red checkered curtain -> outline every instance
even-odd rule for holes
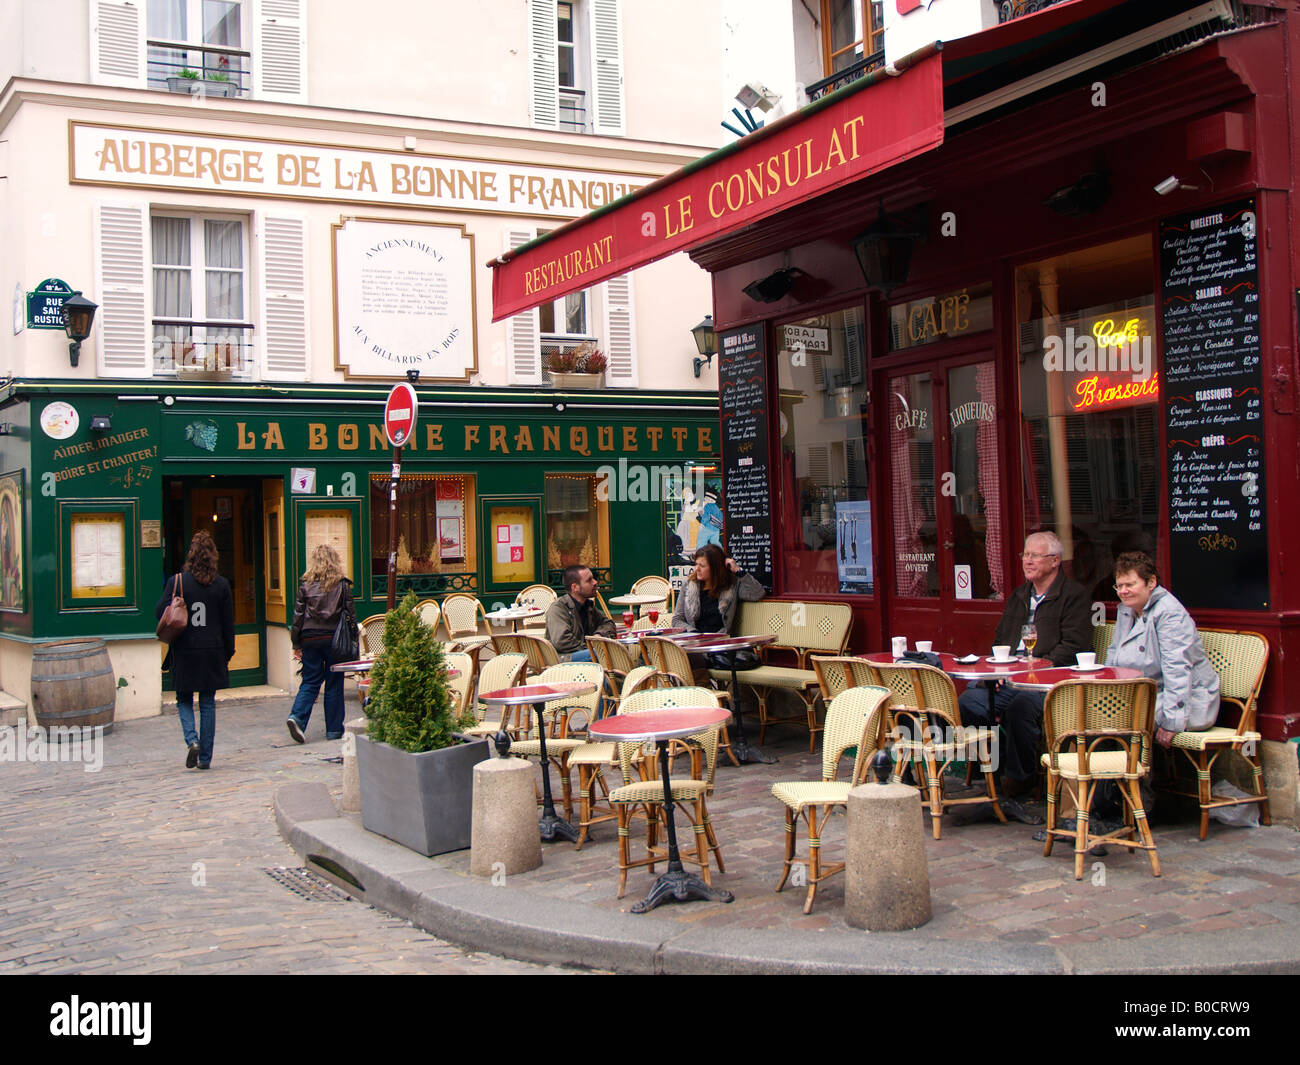
[[[1005,539],[1002,520],[997,420],[979,420],[976,437],[977,469],[979,489],[983,498],[986,523],[985,548],[992,598],[1005,598],[1003,564]],[[996,412],[995,365],[991,361],[977,365],[975,379],[980,401],[988,403]]]
[[[927,595],[927,572],[918,569],[915,559],[923,550],[919,533],[925,517],[915,498],[912,471],[912,440],[915,430],[894,433],[891,449],[891,487],[894,565],[896,594],[902,597],[923,597]],[[889,396],[889,422],[891,426],[899,424],[898,418],[906,414],[906,406],[900,393],[891,389]],[[895,384],[905,387],[907,379],[899,379]]]

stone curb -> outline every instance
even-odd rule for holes
[[[1087,974],[1300,973],[1300,928],[1287,926],[1052,946],[994,941],[938,940],[923,928],[908,932],[862,933],[860,937],[783,930],[692,927],[651,915],[639,916],[543,895],[510,884],[498,886],[432,865],[427,858],[365,830],[339,813],[324,784],[296,784],[280,786],[273,802],[280,835],[306,861],[321,858],[345,871],[363,887],[356,896],[462,948],[543,964],[578,965],[624,973],[729,974]]]

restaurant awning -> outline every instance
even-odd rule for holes
[[[942,67],[937,44],[909,56],[889,72],[879,70],[813,104],[552,233],[493,261],[493,321],[501,320],[756,221],[932,149],[943,142]]]

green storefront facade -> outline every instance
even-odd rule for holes
[[[294,686],[287,628],[298,578],[313,544],[330,541],[344,554],[355,584],[359,616],[383,611],[387,594],[388,506],[392,451],[382,433],[382,409],[389,388],[379,385],[279,386],[226,383],[87,383],[11,380],[0,393],[0,682],[12,708],[29,701],[32,644],[86,636],[105,637],[119,680],[119,718],[158,713],[163,687],[153,615],[165,578],[182,564],[190,536],[199,527],[213,531],[236,602],[237,651],[231,680],[237,685]],[[717,470],[717,398],[685,393],[561,392],[417,386],[420,422],[402,456],[397,589],[436,599],[456,590],[478,595],[488,610],[535,582],[558,587],[562,566],[579,561],[593,566],[607,595],[623,592],[641,575],[664,573],[676,494]]]

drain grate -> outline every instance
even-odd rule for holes
[[[263,870],[273,879],[292,892],[310,901],[317,902],[340,903],[352,901],[351,896],[321,876],[303,867],[273,867]]]

